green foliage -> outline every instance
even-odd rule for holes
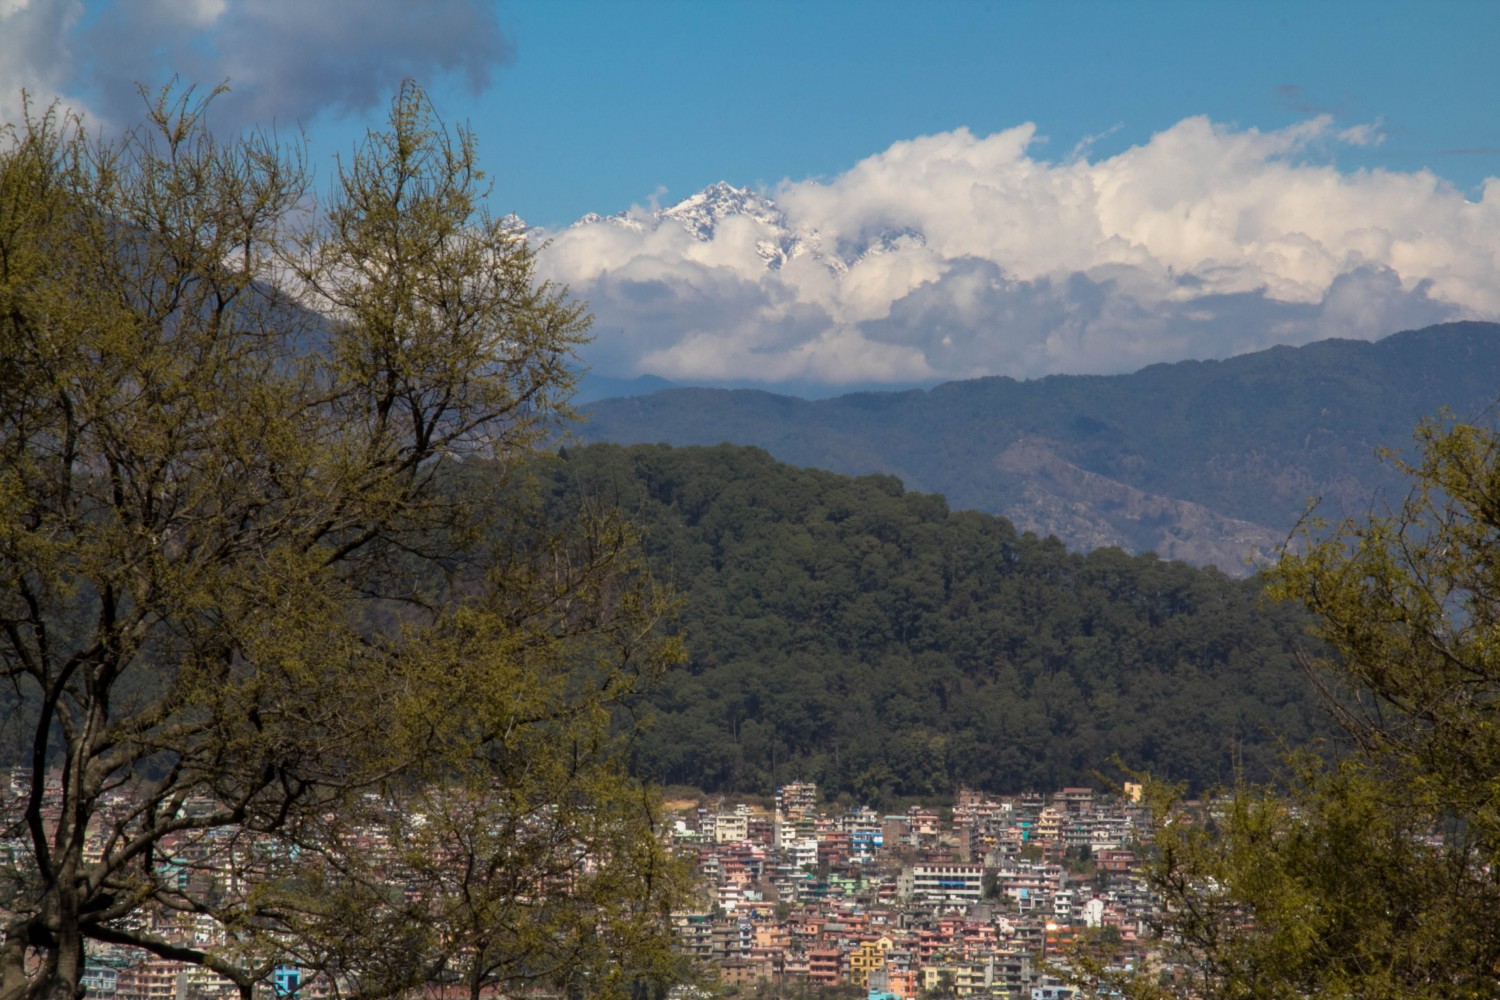
[[[690,649],[688,669],[672,673],[650,699],[656,718],[635,749],[637,766],[664,782],[754,793],[800,777],[868,801],[949,795],[961,784],[1004,791],[1087,782],[1116,755],[1202,785],[1225,780],[1237,765],[1259,775],[1275,760],[1277,733],[1298,741],[1312,733],[1319,717],[1287,650],[1301,618],[1260,604],[1255,584],[1108,548],[1085,556],[1067,553],[1058,541],[1019,534],[1002,518],[949,510],[942,497],[906,492],[892,476],[850,478],[781,465],[756,448],[570,447],[545,475],[557,509],[572,510],[587,496],[618,506],[640,525],[653,572],[681,593],[680,622]]]
[[[345,162],[323,211],[302,215],[309,194],[297,155],[262,135],[222,143],[208,132],[192,94],[162,93],[140,128],[109,144],[89,140],[80,124],[51,111],[6,129],[0,147],[0,653],[7,751],[20,765],[0,790],[7,853],[0,871],[0,996],[75,997],[86,942],[127,946],[212,969],[249,997],[279,963],[292,961],[334,993],[385,996],[438,980],[481,991],[542,984],[618,995],[636,978],[671,974],[664,917],[684,886],[653,834],[654,801],[626,772],[610,717],[677,655],[652,629],[663,608],[618,520],[574,510],[553,533],[514,530],[526,513],[444,486],[471,460],[508,469],[563,415],[573,351],[588,325],[581,306],[535,278],[533,249],[482,211],[472,140],[442,128],[419,88],[403,86],[388,122]],[[471,547],[499,522],[513,529],[495,557],[480,562]]]
[[[1306,661],[1349,740],[1342,752],[1294,757],[1291,779],[1284,790],[1238,785],[1206,823],[1190,824],[1168,795],[1159,801],[1157,884],[1167,905],[1166,931],[1196,978],[1191,991],[1205,997],[1482,997],[1500,992],[1500,833],[1494,788],[1500,768],[1500,648],[1494,640],[1500,625],[1500,442],[1493,430],[1446,420],[1423,423],[1417,435],[1419,460],[1399,466],[1414,484],[1402,506],[1386,514],[1343,523],[1300,555],[1288,554],[1272,578],[1273,594],[1304,603],[1316,615],[1314,632],[1330,652]]]
[[[1287,792],[1243,785],[1205,811],[1186,810],[1181,803],[1160,800],[1156,880],[1167,914],[1168,956],[1188,974],[1174,985],[1197,996],[1230,998],[1325,997],[1448,997],[1493,995],[1497,938],[1478,916],[1500,906],[1500,889],[1480,873],[1465,848],[1441,840],[1432,816],[1354,761],[1331,765],[1303,757]],[[1127,995],[1155,995],[1153,982],[1134,982]]]

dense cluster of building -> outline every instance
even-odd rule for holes
[[[89,941],[80,983],[88,996],[114,1000],[198,1000],[238,998],[240,992],[230,980],[197,963],[161,957],[131,946]],[[266,867],[262,852],[269,840],[228,826],[165,835],[157,843],[157,878],[187,895],[206,895],[212,886],[225,886]],[[14,814],[29,797],[30,775],[23,767],[0,773],[0,872],[0,918],[8,916],[3,901],[13,893],[22,895],[35,876],[30,839]],[[224,930],[210,915],[184,908],[142,907],[131,916],[132,930],[173,947],[205,951],[226,944]],[[133,815],[137,807],[126,786],[112,792],[102,799],[101,822],[92,823],[85,835],[82,861],[91,865],[101,860],[114,819]],[[303,984],[303,972],[293,965],[275,966],[258,993],[277,999],[301,995],[312,1000],[327,993],[326,983]],[[46,830],[55,831],[62,818],[61,774],[53,769],[44,780],[40,816]],[[218,806],[208,799],[189,799],[177,805],[183,816],[216,810]]]
[[[972,995],[1053,1000],[1072,992],[1051,974],[1072,945],[1097,939],[1125,963],[1143,961],[1155,901],[1138,872],[1137,855],[1147,836],[1147,816],[1127,785],[1125,796],[1100,796],[1085,787],[999,798],[963,791],[951,809],[914,808],[886,816],[866,807],[823,809],[813,784],[797,783],[779,788],[773,806],[717,803],[680,806],[669,833],[678,850],[697,861],[701,905],[674,916],[677,945],[725,988],[765,987],[785,992],[840,986],[864,991],[870,1000]],[[151,956],[132,948],[93,945],[90,949],[84,984],[90,995],[123,1000],[179,1000],[236,995],[232,984],[197,965]],[[145,910],[137,917],[155,938],[194,948],[222,946],[221,929],[205,916]],[[226,860],[214,854],[227,840],[211,833],[162,843],[164,855],[184,880],[210,878]],[[267,996],[315,998],[326,992],[326,984],[284,965],[265,984]],[[0,844],[14,865],[26,847],[17,839]],[[88,860],[97,860],[100,843],[91,835]]]
[[[1155,902],[1137,870],[1137,849],[1146,837],[1147,818],[1131,786],[1123,797],[1100,797],[1087,787],[999,798],[964,791],[950,812],[918,807],[898,815],[881,815],[866,807],[820,812],[814,786],[796,783],[779,789],[773,809],[721,804],[681,811],[673,834],[683,850],[695,854],[704,889],[702,909],[675,916],[681,949],[713,970],[726,987],[850,984],[877,1000],[933,995],[1015,997],[1049,1000],[1072,992],[1048,972],[1079,938],[1108,941],[1119,962],[1141,962]]]

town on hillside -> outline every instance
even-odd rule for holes
[[[847,994],[862,990],[869,1000],[964,996],[1053,1000],[1075,994],[1057,975],[1075,949],[1093,944],[1123,971],[1152,961],[1150,923],[1159,906],[1137,866],[1141,847],[1149,840],[1149,818],[1137,785],[1125,784],[1122,795],[1098,795],[1089,787],[994,798],[976,792],[960,791],[952,810],[920,807],[889,816],[862,806],[835,813],[819,809],[815,785],[797,782],[778,788],[774,807],[679,805],[672,835],[682,850],[696,856],[703,894],[701,910],[674,916],[679,944],[727,994],[751,990],[774,994],[843,987]]]
[[[673,990],[675,1000],[699,1000],[710,995],[829,996],[900,1000],[977,997],[1059,1000],[1076,994],[1062,976],[1081,948],[1120,969],[1151,968],[1154,974],[1172,975],[1155,951],[1151,925],[1161,906],[1146,883],[1140,862],[1150,839],[1150,818],[1138,785],[1126,783],[1118,796],[1080,787],[1000,797],[960,790],[951,808],[915,807],[894,815],[868,808],[821,805],[815,784],[795,783],[777,788],[774,804],[671,802],[662,836],[697,866],[697,906],[672,914],[675,945],[696,969],[695,986]],[[122,946],[90,943],[83,980],[88,996],[117,1000],[227,1000],[238,995],[233,984],[204,967]],[[185,883],[220,881],[274,856],[268,839],[209,831],[165,842],[162,864]],[[143,916],[158,939],[196,947],[224,947],[224,930],[203,914],[153,911]],[[340,992],[325,978],[290,965],[278,965],[257,995],[314,1000]],[[388,836],[371,826],[352,847],[377,856],[392,853]],[[0,801],[21,801],[28,779],[20,769],[0,778]],[[0,860],[13,868],[29,848],[13,831],[0,845]],[[392,857],[391,884],[408,893],[418,890],[404,882]],[[91,828],[87,854],[99,857],[102,833]],[[129,809],[129,795],[115,792],[108,809]],[[58,805],[48,799],[46,817],[56,824]],[[443,984],[432,983],[428,996],[448,996]],[[188,801],[188,811],[211,803]]]

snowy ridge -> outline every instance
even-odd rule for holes
[[[737,216],[747,217],[770,228],[787,231],[787,223],[784,213],[769,199],[748,189],[737,188],[721,181],[658,213],[658,217],[663,220],[669,219],[679,223],[699,240],[708,241],[712,239],[718,226],[726,219]]]
[[[778,270],[791,260],[805,256],[820,263],[839,277],[864,258],[926,246],[924,234],[912,228],[883,230],[857,242],[841,241],[832,253],[825,247],[822,235],[815,228],[792,225],[784,212],[772,199],[748,188],[737,188],[722,180],[671,206],[646,213],[623,212],[605,216],[589,212],[569,228],[601,224],[613,225],[636,232],[654,231],[664,225],[677,224],[699,242],[711,242],[725,223],[732,219],[748,219],[764,231],[764,236],[756,242],[757,253],[769,271]]]
[[[646,228],[639,220],[624,212],[602,217],[599,213],[590,212],[571,224],[569,228],[576,228],[601,223],[606,223],[618,226],[624,229],[639,232]]]

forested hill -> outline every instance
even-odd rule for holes
[[[1277,752],[1277,735],[1299,744],[1324,724],[1288,651],[1301,635],[1301,619],[1289,608],[1267,607],[1254,582],[1112,549],[1072,555],[1056,540],[1020,534],[1002,517],[951,510],[940,496],[909,492],[892,476],[847,477],[783,465],[759,449],[592,446],[568,449],[544,470],[544,492],[558,512],[574,511],[583,497],[618,504],[641,528],[655,574],[678,590],[691,663],[672,673],[653,699],[656,721],[637,748],[636,763],[661,782],[754,793],[798,777],[866,798],[947,793],[960,783],[999,791],[1087,782],[1116,755],[1130,765],[1201,785],[1229,778],[1236,760],[1256,776]]]
[[[1133,374],[1107,377],[1057,376],[1024,382],[998,377],[951,383],[926,391],[857,394],[813,402],[753,391],[682,389],[594,403],[579,433],[588,441],[709,445],[725,442],[762,446],[783,461],[851,474],[898,474],[908,488],[941,492],[957,507],[1003,514],[1023,528],[1057,536],[1079,551],[1112,544],[1245,574],[1248,560],[1281,544],[1311,497],[1321,497],[1334,515],[1365,513],[1400,482],[1376,456],[1378,447],[1407,448],[1416,422],[1447,407],[1466,420],[1481,417],[1500,395],[1500,324],[1456,323],[1396,335],[1380,341],[1327,341],[1298,348],[1281,347],[1225,360],[1156,365]]]

